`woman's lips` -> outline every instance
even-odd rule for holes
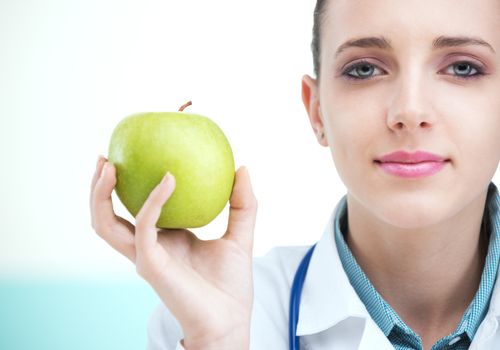
[[[384,155],[374,161],[387,173],[398,176],[408,178],[413,178],[433,175],[443,169],[443,168],[449,160],[444,157],[431,153],[423,151],[417,151],[412,153],[404,151],[397,151]]]
[[[416,163],[408,163],[388,162],[384,162],[376,161],[377,164],[386,172],[390,174],[402,177],[409,178],[423,177],[432,175],[440,171],[445,165],[448,161],[428,161]]]

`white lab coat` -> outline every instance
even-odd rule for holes
[[[333,230],[336,207],[312,256],[303,289],[297,331],[300,338],[301,349],[322,350],[394,350],[393,346],[371,317],[350,283],[341,263],[336,246]],[[290,292],[293,279],[298,266],[309,247],[305,246],[276,247],[264,256],[254,258],[254,298],[252,314],[250,350],[289,350],[288,333],[288,321]],[[152,315],[148,325],[148,350],[184,350],[179,341],[183,338],[182,330],[178,323],[161,302]],[[497,277],[488,313],[478,329],[469,350],[500,350],[500,330],[498,326],[500,319],[500,279]]]

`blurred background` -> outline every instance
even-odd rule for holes
[[[146,346],[148,318],[159,301],[146,282],[136,275],[134,266],[97,236],[90,225],[89,190],[98,154],[107,155],[109,140],[114,127],[123,118],[136,112],[175,111],[189,99],[194,103],[186,111],[207,116],[219,125],[231,143],[237,167],[247,165],[259,204],[258,220],[256,225],[254,255],[263,255],[274,246],[311,244],[319,238],[333,207],[345,191],[338,179],[328,150],[317,145],[301,100],[301,79],[303,74],[312,74],[311,38],[315,0],[300,1],[160,0],[1,0],[0,5],[0,150],[2,159],[0,253],[0,349],[140,349]],[[219,238],[226,228],[228,207],[207,227],[192,230],[203,239]],[[135,222],[113,193],[115,212]]]
[[[0,150],[2,159],[0,253],[0,349],[140,349],[146,347],[148,319],[159,300],[145,282],[136,275],[134,266],[95,234],[90,223],[89,190],[98,155],[106,156],[111,132],[120,120],[133,113],[152,111],[175,111],[189,99],[194,103],[186,111],[207,116],[219,125],[231,143],[237,167],[247,165],[259,206],[255,235],[254,256],[261,256],[277,245],[309,245],[318,240],[333,208],[345,191],[332,162],[329,150],[317,144],[301,100],[301,77],[312,72],[311,38],[315,0],[300,1],[160,0],[15,0],[1,0],[0,5]],[[219,238],[226,229],[228,206],[208,226],[192,230],[202,239]],[[113,193],[116,214],[135,221]],[[499,182],[498,171],[493,181]]]

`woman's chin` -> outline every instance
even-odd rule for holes
[[[364,199],[364,210],[367,215],[370,211],[376,217],[387,224],[398,228],[411,230],[427,228],[438,224],[445,221],[453,216],[453,208],[449,207],[451,203],[445,201],[437,192],[429,193],[425,191],[419,192],[407,192],[393,193],[389,192],[382,195],[376,195]]]
[[[449,219],[454,214],[449,211],[453,209],[450,208],[442,201],[427,197],[426,199],[418,198],[394,199],[389,201],[385,201],[376,207],[379,217],[387,223],[398,228],[411,230],[418,229],[422,229],[434,226]]]

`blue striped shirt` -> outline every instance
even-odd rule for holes
[[[500,258],[500,196],[497,188],[492,181],[489,185],[483,220],[485,227],[485,233],[489,239],[488,249],[485,264],[478,289],[473,300],[466,310],[454,332],[440,339],[432,346],[431,350],[467,350],[479,326],[487,313],[498,269]],[[370,315],[397,350],[419,350],[423,348],[421,339],[398,315],[394,310],[381,296],[374,287],[356,261],[345,241],[344,237],[347,227],[347,200],[345,195],[339,204],[339,210],[335,220],[334,232],[337,247],[343,267],[354,289],[366,307]]]

